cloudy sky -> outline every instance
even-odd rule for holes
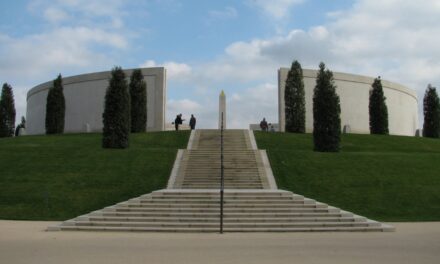
[[[249,123],[257,123],[264,116],[271,122],[277,122],[277,68],[288,67],[294,59],[300,60],[304,68],[317,68],[320,61],[324,61],[331,70],[373,76],[401,83],[417,91],[420,103],[428,82],[440,87],[440,0],[424,0],[422,5],[418,1],[394,0],[223,0],[215,1],[195,0],[16,0],[0,2],[0,82],[9,82],[14,89],[18,119],[25,114],[27,90],[38,84],[55,78],[58,73],[67,76],[97,71],[109,70],[116,65],[126,68],[165,66],[168,72],[168,88],[167,121],[171,122],[176,113],[183,113],[185,117],[193,112],[198,118],[198,126],[204,128],[215,127],[217,123],[218,97],[221,90],[225,90],[228,100],[228,126],[232,128],[247,128]]]

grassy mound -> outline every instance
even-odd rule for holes
[[[186,148],[189,132],[160,132],[137,134],[131,134],[130,148],[125,150],[105,149],[101,148],[102,134],[70,134],[54,136],[32,136],[4,139],[0,139],[0,219],[53,220],[64,220],[165,187],[172,168],[178,148]]]
[[[340,153],[320,153],[312,151],[312,134],[266,133],[256,132],[256,138],[260,149],[267,149],[272,168],[279,188],[289,190],[367,217],[383,221],[440,221],[440,140],[410,137],[361,135],[342,135],[342,149]]]

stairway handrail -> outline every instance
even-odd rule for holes
[[[224,130],[223,123],[223,112],[221,112],[221,124],[220,128],[221,144],[221,166],[220,170],[221,178],[220,176],[221,181],[220,186],[220,234],[224,233],[223,232],[223,214],[224,196],[224,163],[223,165],[224,159],[224,152],[223,154],[224,149],[224,145],[223,139],[224,141],[223,134]]]

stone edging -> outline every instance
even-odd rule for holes
[[[177,176],[180,166],[181,161],[183,156],[184,150],[180,149],[179,149],[177,153],[177,154],[170,177],[167,185],[167,189],[173,189]]]

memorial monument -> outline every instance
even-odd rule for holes
[[[334,84],[337,86],[336,91],[340,98],[341,114],[341,127],[346,133],[369,134],[369,94],[374,78],[365,76],[337,72],[333,72],[334,76]],[[400,84],[384,80],[382,80],[383,90],[386,97],[386,103],[388,108],[389,128],[390,135],[396,135],[415,136],[418,125],[418,99],[415,91]],[[313,131],[313,93],[316,82],[317,70],[303,69],[303,74],[306,108],[306,132],[309,133]],[[280,131],[284,132],[285,126],[285,114],[284,91],[289,68],[281,68],[278,72],[278,112]]]
[[[102,120],[102,115],[104,108],[104,98],[109,82],[111,71],[98,72],[73,76],[63,78],[64,94],[66,102],[65,123],[64,133],[77,133],[102,132],[103,123]],[[147,85],[147,131],[165,131],[166,102],[166,69],[162,67],[154,68],[141,68],[142,74]],[[46,102],[48,91],[53,86],[53,81],[49,81],[32,88],[27,95],[27,112],[26,116],[27,122],[26,131],[28,135],[45,134],[45,129]],[[129,83],[133,69],[124,70]]]
[[[222,125],[222,119],[223,121],[223,129],[226,129],[226,97],[224,91],[222,90],[219,97],[219,127],[217,128],[221,129]],[[222,112],[223,114],[223,119],[222,116]]]

